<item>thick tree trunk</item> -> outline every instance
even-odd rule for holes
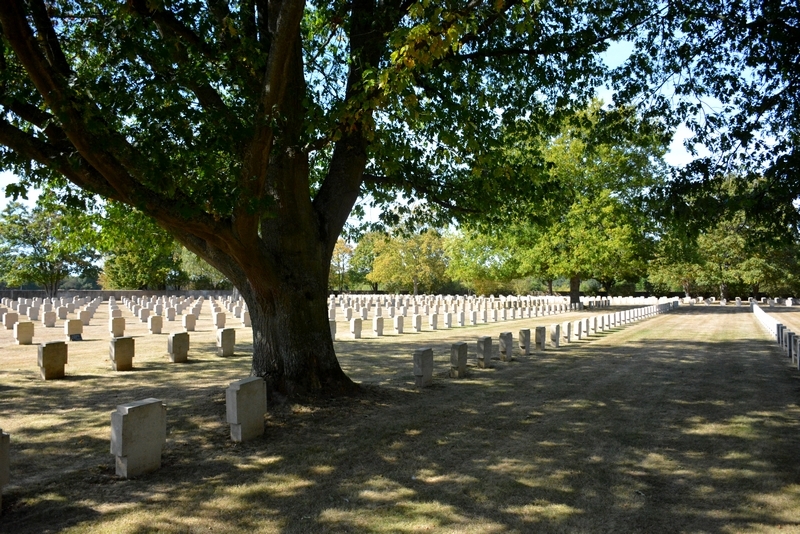
[[[329,264],[325,261],[326,245],[308,237],[304,239],[284,239],[277,237],[264,243],[275,248],[270,255],[281,259],[277,262],[278,272],[259,272],[260,262],[250,264],[246,278],[240,266],[231,258],[213,257],[218,268],[229,274],[247,304],[253,331],[253,354],[252,375],[264,377],[269,395],[274,398],[275,393],[288,397],[349,394],[356,391],[357,387],[342,371],[334,351],[327,314]]]
[[[580,303],[580,286],[581,280],[580,276],[576,275],[570,278],[570,304],[576,304]]]
[[[289,396],[322,395],[340,395],[356,391],[357,387],[342,371],[335,354],[326,312],[326,292],[316,292],[285,286],[274,290],[270,294],[257,299],[261,304],[249,307],[253,328],[253,349],[252,374],[265,377],[270,392],[277,391]]]
[[[548,279],[547,281],[548,291],[548,295],[553,295],[553,281],[552,279]]]

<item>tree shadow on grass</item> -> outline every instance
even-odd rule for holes
[[[664,532],[687,531],[723,532],[796,526],[800,475],[793,450],[798,429],[797,389],[800,382],[772,343],[741,340],[711,342],[712,326],[684,326],[677,340],[657,333],[638,338],[621,331],[528,356],[517,353],[513,362],[493,361],[494,369],[474,368],[475,343],[469,341],[471,364],[467,379],[448,380],[450,339],[428,341],[435,353],[435,388],[415,389],[410,363],[413,344],[363,340],[341,359],[349,374],[365,382],[360,396],[272,407],[264,437],[248,444],[231,444],[224,418],[224,386],[235,373],[224,368],[228,360],[208,354],[191,367],[165,369],[161,381],[131,379],[116,393],[135,398],[166,398],[170,432],[161,470],[129,481],[115,478],[107,442],[91,443],[81,454],[96,454],[93,465],[72,471],[62,484],[54,473],[50,480],[13,488],[0,531],[34,532],[76,525],[66,504],[81,499],[87,507],[80,526],[113,529],[118,522],[131,532],[184,532],[200,525],[213,530],[283,532],[408,532],[418,530],[478,532]],[[41,386],[31,411],[65,400],[74,407],[75,426],[94,406],[112,400],[101,387],[74,392]],[[56,513],[43,517],[40,506],[23,504],[41,492]],[[71,446],[66,438],[51,445],[57,449]],[[615,335],[627,335],[624,342],[612,344]],[[102,516],[87,512],[103,506]]]

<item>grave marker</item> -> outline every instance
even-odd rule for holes
[[[235,347],[235,329],[231,328],[223,328],[217,330],[217,352],[219,356],[225,357],[234,355]]]
[[[133,369],[132,364],[132,360],[135,354],[135,342],[133,337],[115,337],[110,340],[109,349],[111,363],[113,371],[130,371]]]
[[[466,375],[466,371],[468,351],[468,343],[460,342],[451,345],[451,360],[450,358],[451,365],[450,374],[451,378],[464,378]]]
[[[2,512],[2,489],[10,482],[10,435],[4,432],[0,428],[0,515]]]
[[[413,371],[415,378],[415,385],[418,387],[426,387],[430,386],[432,382],[433,362],[433,353],[431,348],[416,349],[413,354]]]
[[[28,345],[32,344],[34,332],[34,322],[18,322],[13,326],[15,340],[18,345]]]
[[[162,401],[154,398],[149,398],[144,400],[118,405],[116,411],[111,413],[111,454],[115,455],[116,474],[124,478],[129,478],[156,470],[161,467],[161,456],[163,447],[166,441],[166,408]]]
[[[245,442],[258,438],[264,434],[264,416],[267,410],[266,383],[262,377],[249,377],[231,383],[226,390],[226,419],[230,426],[230,434],[233,442]]]
[[[479,368],[489,368],[492,355],[492,338],[488,336],[483,336],[478,338],[477,345],[477,363]]]
[[[181,333],[174,333],[169,336],[168,341],[168,351],[171,363],[184,363],[188,361],[188,352],[190,344],[189,334],[186,331]]]
[[[511,332],[502,332],[499,336],[499,347],[500,359],[503,361],[510,361],[513,356],[513,337]]]
[[[519,338],[519,347],[523,355],[529,355],[531,347],[531,329],[520,329],[518,334]]]
[[[42,379],[47,380],[64,378],[65,374],[64,368],[68,361],[68,348],[66,343],[62,341],[49,341],[38,346],[38,363]]]

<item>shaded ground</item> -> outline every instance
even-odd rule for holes
[[[223,360],[214,355],[212,330],[193,336],[193,363],[183,366],[168,364],[156,336],[141,337],[141,348],[153,343],[151,353],[137,356],[135,373],[115,374],[107,370],[107,348],[70,357],[69,380],[43,383],[23,360],[21,347],[3,347],[0,358],[0,427],[12,433],[12,484],[4,490],[1,532],[418,532],[800,532],[800,466],[796,459],[800,433],[800,376],[747,311],[712,306],[687,308],[576,343],[506,362],[494,361],[491,369],[474,369],[476,337],[527,327],[578,318],[578,314],[419,334],[337,342],[337,350],[347,374],[367,385],[363,396],[315,404],[271,407],[264,439],[243,446],[230,443],[224,419],[224,386],[248,372],[247,331],[239,330],[238,356]],[[161,471],[133,480],[117,479],[108,449],[109,413],[118,403],[152,396],[164,399],[168,407],[168,442]],[[410,354],[419,346],[434,347],[436,383],[427,390],[414,389]],[[449,342],[470,342],[470,375],[461,381],[446,378]]]

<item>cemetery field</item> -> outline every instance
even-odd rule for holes
[[[492,335],[497,357],[499,332],[518,330],[578,319],[598,312],[588,311],[444,330],[372,337],[365,323],[365,339],[343,340],[348,330],[344,320],[337,325],[336,351],[347,374],[364,386],[361,394],[351,398],[269,406],[264,437],[251,443],[233,444],[225,418],[225,387],[250,373],[250,329],[236,328],[236,355],[219,358],[210,313],[202,314],[192,335],[188,364],[171,364],[166,356],[167,335],[152,335],[126,311],[126,334],[137,339],[133,372],[110,371],[106,306],[102,306],[80,342],[70,342],[66,379],[43,382],[36,364],[36,346],[16,346],[9,330],[0,330],[0,428],[11,435],[11,481],[3,490],[0,532],[134,533],[155,532],[373,533],[434,532],[484,533],[541,532],[800,532],[800,374],[746,308],[710,306],[687,307],[527,356],[516,350],[513,361],[492,360],[491,369],[476,368],[476,339]],[[167,407],[167,441],[160,470],[128,480],[117,477],[109,450],[110,414],[118,404],[151,397],[163,400]],[[415,348],[434,348],[434,381],[430,388],[415,388],[411,357]],[[450,343],[469,342],[468,377],[449,379]],[[34,343],[63,338],[63,328],[44,329],[37,322]],[[800,324],[800,312],[782,312],[780,322]],[[164,322],[165,333],[182,331],[179,322]]]

